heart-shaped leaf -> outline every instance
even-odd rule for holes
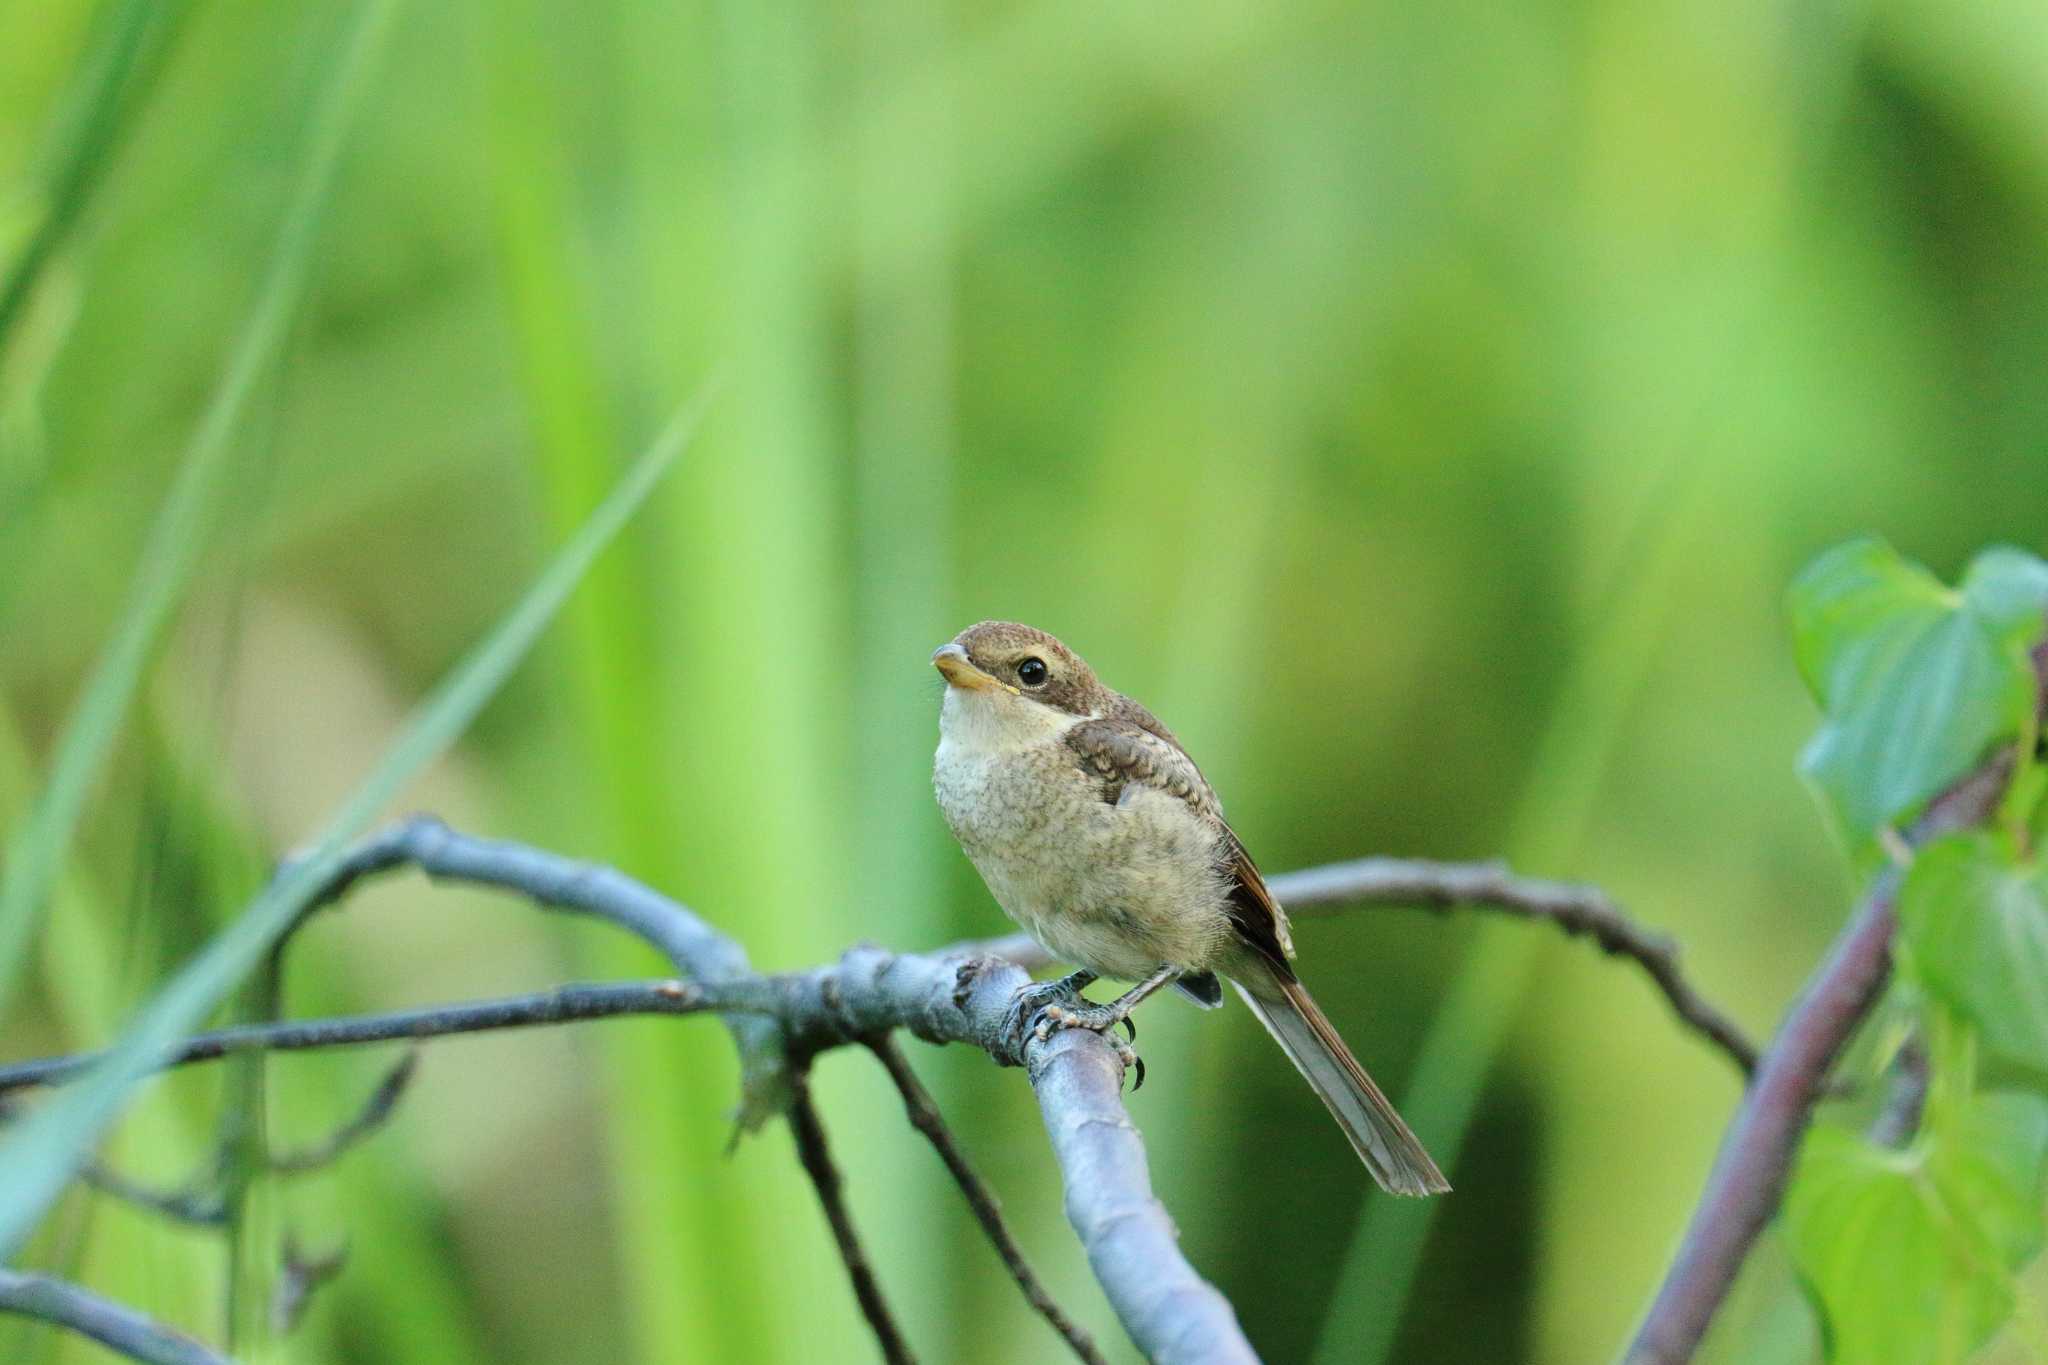
[[[1855,851],[1864,850],[1877,830],[1904,817],[1970,769],[1999,741],[2031,732],[2037,685],[2027,650],[2048,632],[2048,563],[2016,549],[1996,547],[1975,559],[1959,592],[1950,590],[1924,568],[1903,559],[1881,541],[1866,538],[1837,547],[1813,563],[1789,589],[1788,602],[1799,669],[1827,716],[1802,757],[1802,769],[1815,783]]]
[[[1808,1135],[1783,1209],[1787,1247],[1823,1319],[1828,1360],[1859,1365],[1934,1365],[1963,1360],[2010,1316],[2013,1306],[2012,1274],[2041,1248],[2042,1162],[2048,1151],[2048,1102],[2030,1095],[2000,1093],[1977,1096],[1955,1112],[1955,1121],[1904,1150],[1887,1149],[1836,1125],[1817,1125]]]
[[[2048,1072],[2048,867],[2021,861],[2009,835],[1976,832],[1945,838],[1920,850],[1902,888],[1898,902],[1905,963],[1930,993],[1973,1024],[1993,1051]]]

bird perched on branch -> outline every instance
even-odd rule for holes
[[[1081,969],[1020,995],[1015,1027],[1042,1037],[1063,1026],[1111,1032],[1137,1004],[1168,983],[1210,1009],[1222,1003],[1219,976],[1229,979],[1329,1109],[1378,1184],[1397,1195],[1447,1192],[1449,1185],[1420,1143],[1348,1049],[1296,976],[1287,922],[1200,771],[1169,730],[1143,706],[1103,685],[1085,662],[1050,634],[1016,622],[982,622],[935,651],[932,662],[946,680],[934,772],[935,793],[948,824],[1004,911],[1052,953]],[[1111,1003],[1089,1003],[1079,992],[1101,976],[1138,983]]]

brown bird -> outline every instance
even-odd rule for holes
[[[967,629],[932,655],[946,681],[934,775],[936,797],[948,824],[1004,911],[1052,953],[1081,968],[1066,978],[1029,989],[1018,1004],[1019,1028],[1084,1027],[1107,1033],[1159,987],[1172,984],[1206,1008],[1222,1004],[1218,975],[1228,978],[1326,1105],[1381,1188],[1400,1195],[1447,1192],[1449,1185],[1418,1140],[1348,1049],[1295,974],[1287,921],[1199,769],[1167,728],[1142,705],[1102,684],[1085,662],[1050,634],[1015,622],[983,622]],[[1110,1004],[1087,1003],[1078,992],[1100,976],[1138,983]]]

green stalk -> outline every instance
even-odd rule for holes
[[[847,692],[844,722],[850,729],[855,770],[870,795],[857,804],[851,824],[855,857],[845,899],[864,936],[886,943],[931,943],[947,938],[944,836],[933,816],[929,777],[935,718],[927,655],[963,623],[953,620],[949,529],[955,420],[950,390],[954,339],[950,87],[942,82],[916,87],[924,99],[900,107],[902,118],[863,125],[854,195],[854,300],[853,637],[888,683]],[[923,1355],[958,1359],[969,1341],[988,1341],[968,1317],[956,1266],[988,1255],[980,1237],[967,1233],[957,1242],[934,1232],[956,1229],[954,1191],[934,1179],[929,1153],[889,1143],[846,1160],[863,1163],[875,1196],[861,1208],[863,1230],[882,1262],[884,1286]],[[925,0],[879,0],[865,8],[854,51],[865,73],[863,108],[880,103],[943,53],[949,20]],[[847,1132],[879,1132],[902,1120],[900,1102],[870,1075],[858,1074],[838,1097],[825,1090],[829,1116]],[[908,236],[929,244],[915,256],[897,256],[894,244]],[[948,1099],[947,1076],[925,1065],[935,1096]]]
[[[1568,862],[1583,839],[1612,749],[1651,664],[1672,599],[1671,583],[1696,543],[1707,509],[1698,477],[1663,505],[1648,555],[1618,587],[1619,598],[1596,621],[1592,640],[1575,661],[1530,768],[1531,782],[1518,801],[1506,844],[1507,858],[1515,867],[1548,871]],[[1518,925],[1490,923],[1483,927],[1426,1037],[1399,1107],[1455,1185],[1457,1164],[1483,1085],[1506,1042],[1545,942]],[[1413,1201],[1370,1197],[1340,1270],[1334,1304],[1364,1304],[1367,1310],[1329,1313],[1314,1357],[1320,1365],[1380,1365],[1388,1360],[1440,1200]]]
[[[67,97],[66,108],[53,132],[46,209],[0,285],[0,357],[44,268],[66,240],[111,163],[113,153],[132,113],[145,99],[187,8],[180,0],[122,0],[116,12],[107,19],[101,37],[79,68],[76,90]]]
[[[315,246],[347,137],[397,0],[370,0],[359,9],[341,56],[315,103],[302,172],[250,313],[143,548],[120,617],[59,739],[48,785],[10,840],[0,880],[0,1013],[6,1008],[89,796],[166,627],[185,595],[223,489],[236,435],[256,390],[284,343],[310,278]]]

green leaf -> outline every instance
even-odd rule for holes
[[[2034,555],[2010,546],[1995,546],[1982,551],[1973,561],[1961,586],[1969,609],[2008,645],[2026,649],[2043,637],[2043,617],[2048,608],[2048,563]]]
[[[304,166],[249,312],[135,566],[120,617],[63,729],[47,784],[29,815],[10,837],[0,872],[0,1008],[5,1006],[90,792],[163,633],[183,596],[205,540],[206,526],[222,495],[235,436],[260,381],[283,346],[310,277],[315,244],[346,139],[396,0],[380,0],[359,10],[340,61],[320,92],[302,157]]]
[[[1981,832],[1952,836],[1925,847],[1916,857],[1900,893],[1899,912],[1906,968],[1930,993],[1973,1024],[1992,1051],[2048,1072],[2048,868],[2020,860],[2010,836]]]
[[[1838,547],[1814,562],[1793,584],[1787,596],[1798,666],[1827,716],[1800,761],[1855,849],[1862,850],[1880,827],[1900,820],[1969,770],[1999,741],[2032,734],[2036,684],[2027,649],[2048,633],[2048,565],[2016,548],[1989,549],[1973,563],[1958,592],[1879,541],[1866,538]]]
[[[1783,1210],[1787,1247],[1823,1319],[1828,1359],[1858,1365],[1932,1365],[1964,1359],[2004,1324],[2015,1306],[2012,1274],[2040,1249],[2043,1157],[2048,1155],[2048,1101],[2029,1095],[1999,1093],[1976,1096],[1957,1111],[1955,1121],[1905,1150],[1885,1149],[1842,1127],[1816,1125],[1806,1139]]]
[[[95,1143],[164,1056],[254,967],[331,874],[355,839],[415,773],[443,752],[502,685],[597,557],[687,445],[706,400],[702,395],[681,411],[494,629],[418,707],[395,742],[307,849],[291,861],[241,915],[176,974],[141,1011],[103,1062],[0,1139],[0,1259],[11,1259]]]

